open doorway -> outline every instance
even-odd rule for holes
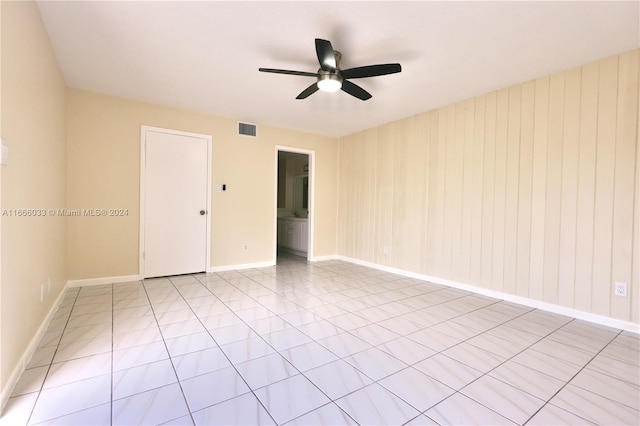
[[[310,151],[287,147],[276,147],[276,256],[283,257],[297,256],[308,260],[312,260],[313,238],[313,174],[314,152]]]

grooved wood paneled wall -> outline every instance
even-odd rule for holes
[[[517,295],[628,321],[639,322],[640,305],[639,244],[640,153],[638,147],[639,49],[575,68],[342,138],[340,152],[338,251],[340,255]],[[613,297],[613,282],[628,282],[629,297]]]

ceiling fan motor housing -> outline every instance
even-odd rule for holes
[[[331,92],[337,91],[341,89],[342,85],[343,79],[338,69],[332,72],[319,69],[318,74],[317,84],[319,89],[324,91]]]

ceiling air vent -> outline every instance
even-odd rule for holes
[[[253,137],[257,137],[257,126],[254,124],[239,122],[238,125],[238,134],[241,135]]]

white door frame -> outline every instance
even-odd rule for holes
[[[139,229],[140,233],[139,242],[139,275],[143,280],[145,275],[144,247],[145,237],[145,213],[146,189],[145,185],[146,175],[146,135],[148,131],[168,134],[206,139],[207,143],[207,195],[206,206],[207,210],[206,235],[205,272],[210,269],[211,237],[211,193],[212,167],[212,136],[208,135],[142,125],[141,130],[140,155],[140,216]]]
[[[314,233],[315,211],[315,151],[299,148],[287,146],[275,145],[275,163],[274,202],[274,206],[273,210],[274,214],[274,240],[273,263],[276,264],[277,258],[277,221],[278,181],[278,152],[289,152],[309,155],[309,192],[308,209],[309,213],[308,218],[308,243],[307,260],[311,262],[314,258]]]

